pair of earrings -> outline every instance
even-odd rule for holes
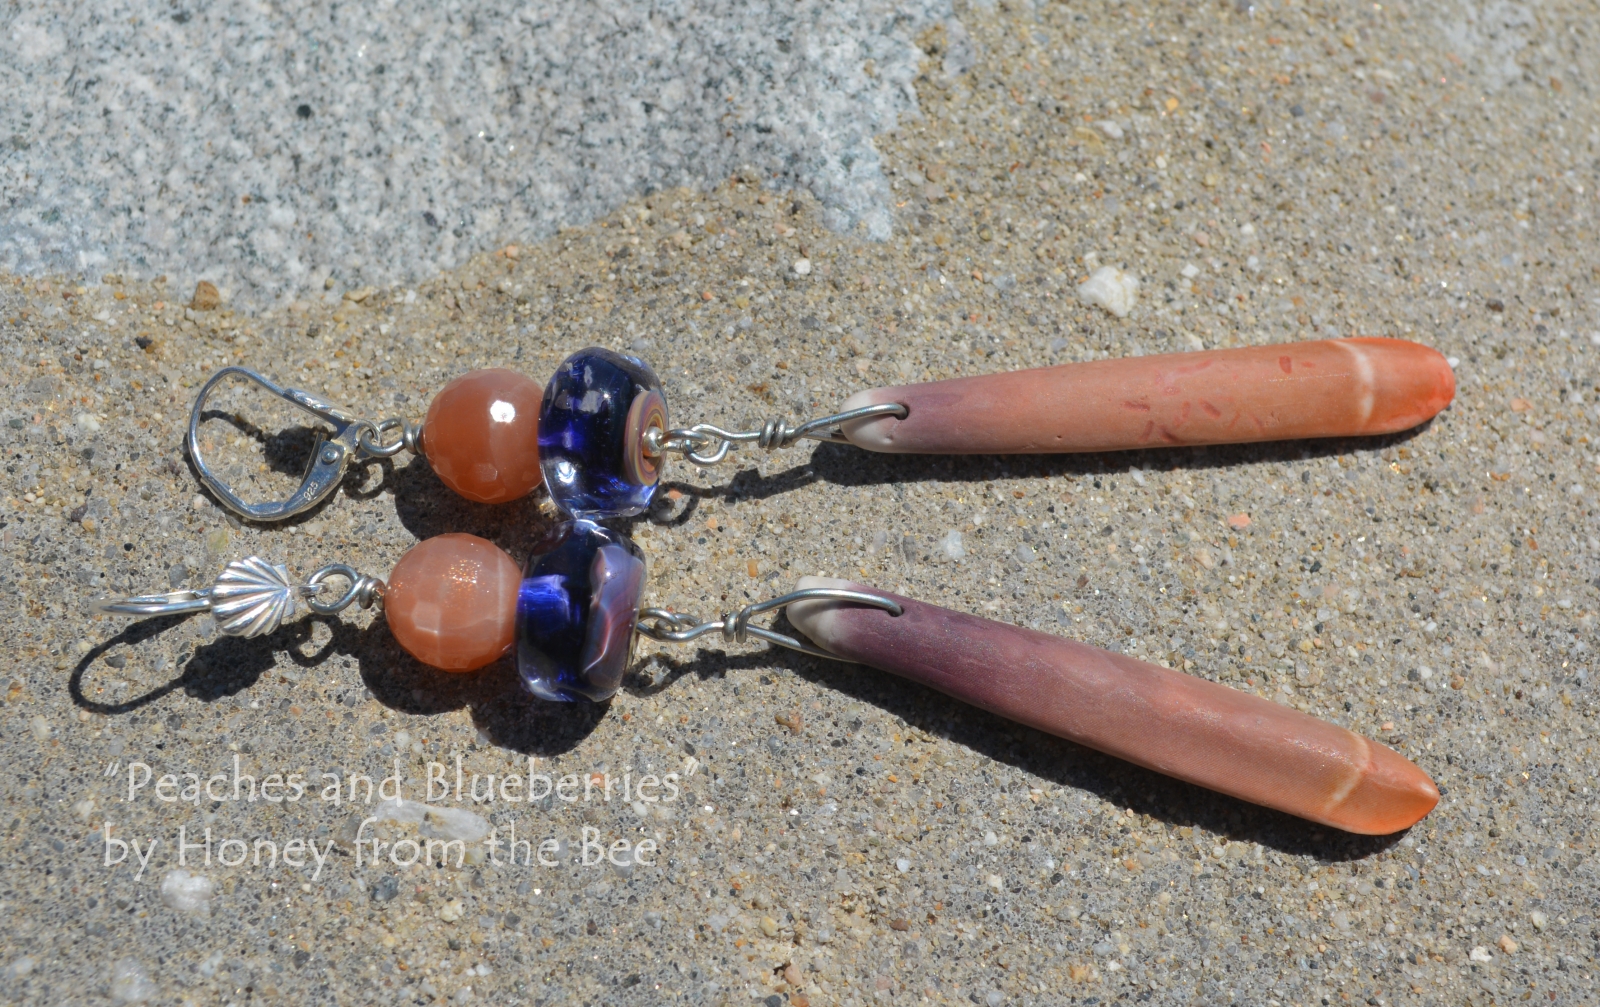
[[[566,358],[543,391],[528,378],[510,370],[479,370],[453,380],[434,397],[422,423],[362,420],[304,391],[283,387],[244,367],[223,368],[202,386],[191,413],[186,442],[197,473],[222,504],[243,517],[270,522],[306,511],[333,493],[351,467],[405,450],[422,453],[445,484],[467,499],[490,504],[515,501],[545,482],[553,502],[567,517],[535,545],[524,569],[496,545],[474,535],[444,534],[423,541],[404,554],[385,582],[337,564],[321,569],[302,585],[293,584],[284,568],[255,557],[228,566],[211,590],[119,600],[108,611],[141,614],[209,609],[222,633],[250,636],[268,634],[293,614],[297,596],[319,614],[382,600],[390,630],[404,649],[423,662],[446,671],[474,671],[514,651],[521,679],[532,695],[555,701],[604,701],[617,692],[631,652],[646,583],[646,559],[629,537],[598,522],[638,514],[650,506],[667,452],[677,452],[700,464],[714,464],[745,439],[772,448],[804,438],[830,439],[839,423],[906,412],[898,405],[867,406],[796,427],[776,422],[748,435],[707,426],[671,431],[661,384],[649,366],[637,358],[591,347]],[[249,503],[207,462],[199,430],[215,390],[234,378],[253,382],[333,427],[332,436],[315,442],[301,486],[285,502]],[[324,582],[340,576],[347,589],[338,601],[319,600]],[[680,633],[690,627],[679,617],[664,615],[663,632]],[[799,643],[775,634],[766,638],[794,647]],[[746,636],[748,615],[733,635]]]
[[[477,371],[447,385],[431,403],[424,424],[362,421],[317,399],[236,367],[220,372],[201,389],[189,426],[188,446],[200,476],[224,504],[247,518],[271,519],[299,513],[331,494],[351,464],[419,449],[448,485],[470,499],[499,503],[531,492],[541,480],[568,518],[535,546],[523,569],[494,544],[467,534],[440,535],[413,546],[384,582],[334,563],[297,586],[282,567],[255,558],[230,564],[211,589],[102,601],[100,611],[147,616],[209,610],[223,634],[267,634],[293,614],[297,597],[319,614],[381,603],[395,638],[418,659],[449,671],[479,668],[514,650],[521,679],[533,694],[550,700],[605,701],[618,690],[636,635],[682,643],[716,632],[732,643],[753,637],[813,655],[862,663],[914,680],[984,709],[1192,783],[1355,833],[1386,834],[1411,826],[1435,806],[1438,790],[1419,768],[1383,745],[1253,695],[1049,635],[932,606],[850,582],[803,578],[796,591],[707,621],[666,609],[642,608],[647,560],[633,541],[597,520],[636,514],[648,507],[669,453],[709,466],[747,442],[774,449],[805,438],[849,443],[869,450],[914,453],[1058,453],[1390,433],[1424,423],[1453,399],[1453,373],[1436,351],[1398,339],[1349,339],[1064,365],[856,393],[837,414],[796,426],[770,420],[760,431],[730,432],[707,424],[670,429],[662,386],[642,360],[591,348],[566,359],[544,391],[510,371]],[[254,380],[334,426],[333,438],[318,444],[302,486],[288,502],[258,506],[245,503],[204,463],[197,433],[206,399],[219,382],[237,374]],[[812,643],[749,624],[754,616],[780,608]],[[322,598],[330,580],[347,585],[338,599]]]

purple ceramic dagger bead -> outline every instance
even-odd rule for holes
[[[1377,742],[1260,697],[1062,638],[918,602],[847,581],[810,577],[801,579],[799,588],[841,588],[891,597],[905,608],[899,617],[874,608],[833,601],[796,602],[787,607],[788,619],[817,645],[842,658],[899,675],[996,714],[1196,785],[1355,833],[1382,835],[1408,828],[1435,807],[1439,794],[1433,782],[1415,765]]]

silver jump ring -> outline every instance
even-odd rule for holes
[[[369,424],[358,434],[358,443],[363,452],[372,457],[385,458],[393,457],[406,450],[415,450],[416,439],[420,429],[415,423],[409,423],[401,417],[391,417],[379,421],[375,424]],[[383,443],[381,438],[397,432],[399,436],[392,443]]]

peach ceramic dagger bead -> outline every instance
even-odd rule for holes
[[[1455,387],[1452,368],[1436,350],[1406,340],[1356,338],[1087,362],[865,391],[848,398],[841,410],[898,402],[908,407],[906,418],[877,417],[846,424],[843,433],[856,446],[878,451],[909,453],[1067,453],[1392,433],[1424,423],[1452,401]]]
[[[798,602],[787,607],[790,621],[820,647],[843,658],[900,675],[997,714],[1187,782],[1357,834],[1386,835],[1412,826],[1439,801],[1438,789],[1422,770],[1390,749],[1344,729],[1254,695],[1058,637],[928,605],[844,581],[807,576],[799,588],[830,587],[869,592],[892,598],[905,609],[897,618],[877,609],[825,601]]]

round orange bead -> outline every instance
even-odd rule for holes
[[[523,497],[539,485],[542,479],[538,449],[538,418],[542,394],[539,386],[522,374],[504,369],[488,369],[471,372],[450,382],[433,398],[423,424],[423,449],[433,469],[445,483],[462,496],[481,503],[503,503]]]
[[[384,594],[384,610],[392,633],[405,650],[424,663],[448,671],[470,671],[494,662],[514,645],[516,608],[522,573],[513,559],[490,541],[471,535],[455,533],[426,539],[407,552],[393,570]]]

